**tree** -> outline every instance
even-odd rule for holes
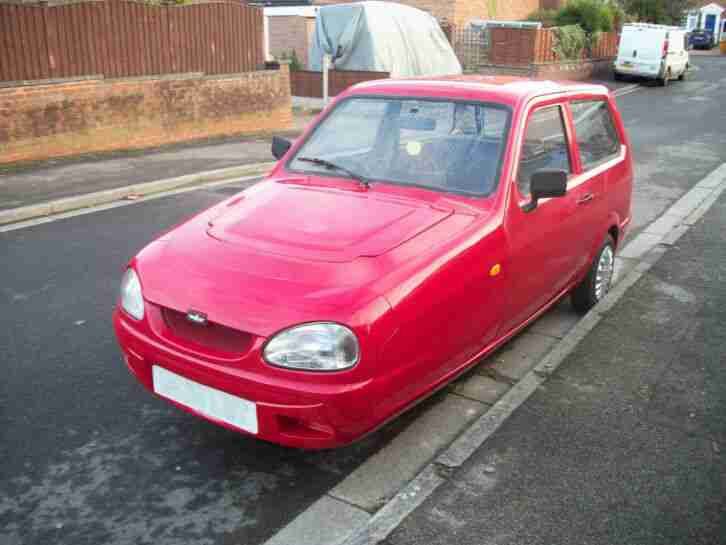
[[[626,0],[625,8],[628,13],[637,18],[638,21],[652,23],[661,24],[665,23],[665,0]]]
[[[625,0],[625,8],[626,12],[637,19],[638,21],[659,24],[675,25],[677,26],[681,25],[685,13],[691,6],[692,0]]]
[[[601,32],[609,32],[613,30],[614,26],[615,13],[610,4],[606,3],[601,0],[570,0],[567,4],[560,9],[557,14],[556,19],[557,26],[562,27],[570,27],[574,25],[579,26],[584,32],[586,38],[585,47],[588,54],[591,54],[592,50],[597,43]]]
[[[614,16],[613,11],[608,4],[600,0],[572,0],[559,10],[556,20],[558,26],[578,25],[584,30],[587,35],[592,36],[602,32],[608,32],[613,30],[613,24]]]

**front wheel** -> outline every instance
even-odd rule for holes
[[[585,313],[606,296],[610,289],[614,271],[614,259],[615,243],[612,236],[608,235],[602,245],[598,253],[593,261],[585,278],[575,287],[571,293],[571,302],[575,310],[580,313]]]

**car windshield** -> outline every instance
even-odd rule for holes
[[[481,196],[491,194],[497,186],[501,161],[509,129],[510,109],[500,104],[459,102],[442,99],[352,97],[341,102],[320,123],[287,165],[294,171],[358,178],[362,182],[382,182],[417,186],[435,190]]]

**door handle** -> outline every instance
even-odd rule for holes
[[[588,193],[577,199],[576,203],[579,205],[586,204],[594,199],[594,195],[592,193]]]

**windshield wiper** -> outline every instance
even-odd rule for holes
[[[325,167],[325,168],[337,170],[346,174],[350,177],[358,181],[361,185],[367,189],[370,188],[370,183],[367,178],[344,167],[324,159],[312,157],[298,157],[297,160],[311,163]]]

